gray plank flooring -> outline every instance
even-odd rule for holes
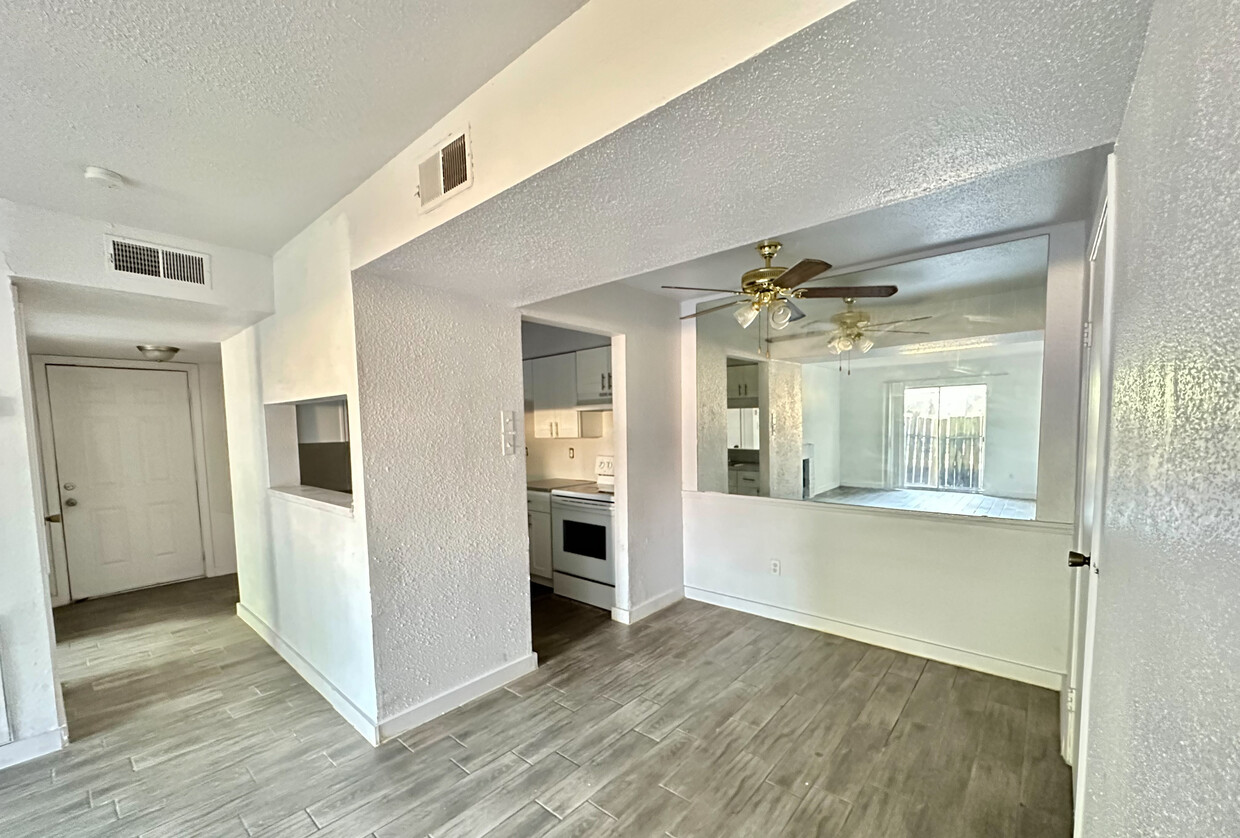
[[[815,502],[922,511],[978,517],[990,517],[1023,520],[1035,519],[1036,506],[1035,501],[972,493],[931,490],[905,489],[881,489],[841,486],[809,498]]]
[[[379,838],[394,836],[924,836],[1070,836],[1070,775],[1057,754],[1057,697],[1051,692],[700,603],[684,601],[632,627],[611,622],[603,612],[544,593],[534,595],[534,636],[541,669],[374,750],[234,615],[235,580],[227,576],[71,605],[57,610],[58,660],[73,743],[60,753],[0,772],[0,836],[249,836]]]

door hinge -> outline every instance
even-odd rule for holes
[[[1073,687],[1070,687],[1067,692],[1066,701],[1066,708],[1068,713],[1072,713],[1076,711],[1076,703],[1077,689]]]
[[[1083,344],[1085,348],[1092,348],[1092,321],[1086,321],[1083,325]]]

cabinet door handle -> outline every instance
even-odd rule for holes
[[[607,372],[607,389],[609,393],[612,389],[612,376],[611,372]]]
[[[606,373],[600,373],[600,390],[606,390]]]

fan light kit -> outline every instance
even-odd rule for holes
[[[147,360],[159,362],[165,362],[170,360],[180,351],[179,347],[168,346],[164,345],[137,345],[137,348],[143,357]]]
[[[803,259],[789,269],[772,265],[772,261],[782,246],[779,241],[763,241],[755,247],[765,263],[763,267],[753,269],[742,274],[740,291],[696,287],[664,286],[665,289],[700,291],[731,294],[742,298],[680,318],[689,319],[736,306],[743,306],[732,313],[741,328],[748,328],[765,311],[771,328],[780,330],[806,316],[794,302],[799,299],[832,298],[888,297],[896,293],[896,286],[813,287],[805,288],[801,286],[829,270],[832,265],[819,259]]]

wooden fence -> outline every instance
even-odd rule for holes
[[[905,455],[904,486],[978,492],[982,491],[982,463],[984,444],[984,417],[952,417],[936,419],[929,417],[907,417],[905,421],[904,451]]]

